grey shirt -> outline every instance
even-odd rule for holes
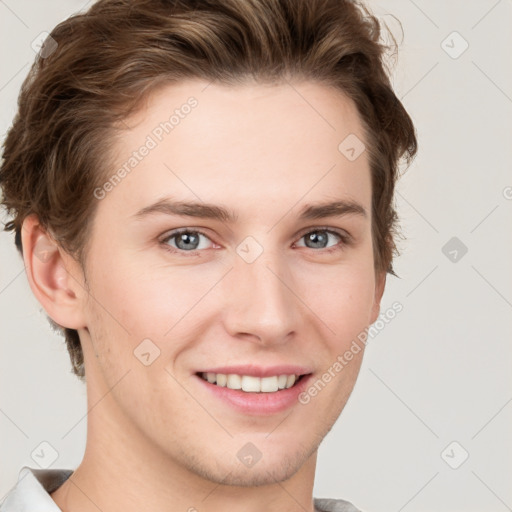
[[[19,471],[18,481],[15,485],[8,493],[0,505],[0,512],[62,512],[49,495],[62,485],[72,474],[74,470],[64,469],[36,469],[25,466]],[[361,512],[349,502],[339,499],[322,499],[314,498],[314,504],[317,512]]]

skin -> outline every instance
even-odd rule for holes
[[[26,219],[23,228],[24,257],[30,286],[49,316],[60,325],[78,330],[84,353],[88,395],[87,442],[83,460],[69,480],[51,495],[62,511],[180,511],[196,509],[202,511],[314,511],[312,497],[318,446],[342,412],[355,383],[364,353],[363,349],[306,405],[298,403],[281,413],[264,416],[242,414],[207,394],[194,374],[200,368],[234,364],[272,365],[286,363],[306,365],[319,378],[348,348],[357,335],[378,318],[386,273],[375,274],[371,230],[371,183],[367,152],[351,162],[337,149],[341,141],[351,133],[365,140],[360,118],[352,101],[335,89],[311,82],[267,86],[253,83],[233,87],[192,80],[159,88],[136,114],[127,120],[123,133],[112,143],[117,170],[144,141],[149,133],[192,95],[199,104],[98,204],[84,270],[43,231],[34,215]],[[157,214],[134,220],[133,214],[163,197],[224,205],[238,213],[237,223]],[[306,204],[339,199],[358,201],[370,215],[351,215],[298,222],[298,212]],[[195,257],[185,250],[169,253],[161,239],[177,227],[203,230]],[[334,234],[322,245],[308,244],[305,235],[326,226],[350,234],[354,243],[347,245]],[[132,352],[147,337],[160,349],[160,356],[147,367]],[[263,253],[249,265],[235,250],[250,235],[262,246]],[[263,457],[250,469],[240,462],[236,453],[250,441]],[[37,257],[40,246],[51,248],[46,258]],[[176,237],[165,244],[179,251]],[[338,245],[339,249],[328,254],[327,249]]]

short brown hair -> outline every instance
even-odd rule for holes
[[[30,214],[36,214],[41,224],[63,248],[84,265],[87,245],[96,207],[93,191],[111,172],[108,144],[116,123],[135,110],[142,99],[158,85],[191,78],[197,78],[231,85],[254,79],[260,82],[280,83],[292,78],[311,80],[335,87],[354,101],[364,126],[370,159],[372,190],[372,221],[375,269],[393,274],[392,259],[396,253],[397,216],[392,202],[400,160],[405,156],[408,164],[415,155],[417,146],[415,130],[411,119],[392,89],[383,58],[391,46],[381,42],[381,23],[362,5],[349,0],[100,0],[86,12],[74,15],[54,28],[24,82],[18,100],[18,112],[6,137],[0,174],[0,185],[3,190],[2,205],[14,219],[5,224],[4,230],[15,230],[15,244],[22,255],[21,230],[23,220]],[[83,356],[77,331],[59,326],[49,319],[53,327],[64,333],[74,373],[84,380]]]

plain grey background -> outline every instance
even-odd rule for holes
[[[385,20],[401,43],[393,77],[395,88],[418,128],[419,155],[399,182],[396,199],[403,232],[407,239],[400,243],[401,255],[394,264],[400,279],[389,276],[382,306],[383,312],[398,300],[404,309],[369,342],[358,382],[346,408],[320,448],[314,497],[345,498],[367,511],[512,511],[512,374],[511,370],[512,310],[512,172],[512,69],[510,64],[512,1],[376,0],[367,3],[375,14]],[[11,234],[0,233],[0,463],[0,500],[15,483],[22,465],[39,467],[31,455],[44,441],[54,447],[58,456],[52,468],[76,468],[85,448],[87,406],[84,386],[72,375],[63,339],[52,332],[38,302],[32,295]],[[0,0],[0,126],[2,141],[15,113],[17,93],[35,55],[33,41],[71,14],[87,6],[83,0]],[[403,24],[403,40],[396,18]]]

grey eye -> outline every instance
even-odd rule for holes
[[[339,240],[343,240],[341,235],[335,232],[329,230],[323,229],[316,229],[318,230],[311,231],[302,236],[300,240],[305,240],[305,246],[309,248],[316,249],[324,249],[330,247],[337,244],[334,244],[328,247],[329,237],[331,235],[335,235]]]
[[[177,232],[171,233],[163,242],[170,245],[172,249],[175,249],[187,252],[207,248],[204,245],[200,247],[201,240],[200,236],[205,238],[205,239],[209,240],[207,236],[199,231],[189,230],[182,230]],[[169,243],[170,241],[174,241],[174,243]]]

